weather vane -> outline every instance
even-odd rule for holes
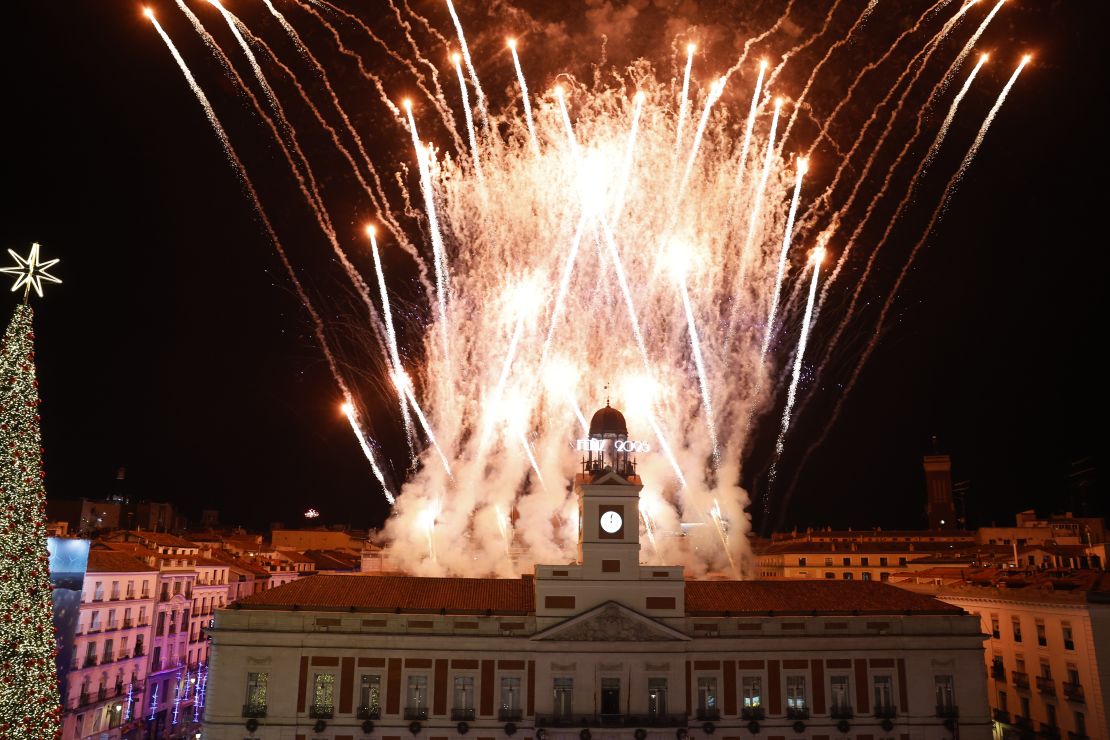
[[[15,293],[19,288],[24,287],[24,304],[28,300],[30,291],[32,287],[39,297],[43,297],[42,282],[62,283],[60,279],[50,274],[48,270],[60,261],[58,259],[40,261],[39,254],[40,244],[33,242],[29,255],[25,259],[11,249],[7,249],[9,253],[16,262],[15,266],[0,268],[0,272],[15,275],[16,279],[11,291]]]

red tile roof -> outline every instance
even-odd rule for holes
[[[156,568],[150,566],[141,560],[123,552],[108,550],[90,549],[87,568],[87,572],[94,573],[122,573],[157,572]]]
[[[533,581],[530,575],[519,579],[428,578],[422,577],[343,574],[310,576],[236,602],[240,608],[261,609],[351,609],[384,612],[395,611],[433,613],[445,609],[451,613],[529,614],[535,611]],[[961,613],[961,609],[929,597],[877,582],[854,581],[845,582],[784,580],[776,581],[686,581],[686,610],[689,615],[758,614],[810,614],[814,612],[848,614]]]
[[[173,534],[148,531],[132,531],[127,533],[145,541],[153,543],[159,546],[185,548],[198,548],[197,544],[184,539]]]
[[[234,608],[263,609],[283,609],[295,607],[306,609],[351,609],[380,612],[436,613],[443,609],[451,613],[469,613],[526,614],[534,612],[533,579],[529,576],[517,579],[440,578],[344,574],[340,575],[315,575],[298,579],[288,584],[253,595],[234,603]]]
[[[686,612],[690,615],[743,614],[764,614],[771,612],[778,614],[810,614],[814,612],[848,614],[956,613],[963,611],[933,598],[874,581],[838,581],[785,579],[752,581],[686,581]]]

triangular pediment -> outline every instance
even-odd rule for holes
[[[609,601],[536,634],[530,639],[550,641],[636,642],[686,641],[691,639],[688,635],[643,615],[614,601]]]

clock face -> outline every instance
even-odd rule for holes
[[[622,526],[622,517],[618,512],[610,510],[602,514],[600,520],[600,525],[603,530],[610,534],[616,533]]]

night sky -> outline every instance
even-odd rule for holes
[[[218,508],[227,523],[263,528],[275,519],[294,524],[311,504],[331,523],[381,524],[386,507],[338,405],[337,395],[299,304],[196,102],[137,2],[119,0],[15,3],[6,9],[3,36],[4,143],[0,156],[6,187],[0,206],[0,246],[23,252],[37,240],[65,283],[34,304],[49,497],[98,497],[112,490],[117,467],[126,466],[130,494],[180,504],[187,514]],[[1045,512],[1079,507],[1067,478],[1072,461],[1087,457],[1103,472],[1106,332],[1105,138],[1107,74],[1105,34],[1110,7],[1100,0],[1011,0],[980,44],[1000,59],[984,71],[974,111],[958,124],[966,139],[1023,50],[1037,55],[1013,91],[949,210],[904,286],[894,318],[829,437],[801,471],[793,497],[782,515],[784,526],[922,526],[924,497],[920,459],[934,434],[953,459],[956,479],[970,481],[970,523],[1009,522],[1014,512],[1031,506]],[[242,108],[170,1],[153,3],[190,60],[196,60],[216,107],[233,117]],[[780,474],[783,489],[794,479],[801,451],[819,433],[841,376],[818,379],[818,399],[792,429]],[[273,147],[250,140],[256,179],[279,178]],[[645,24],[667,12],[698,16],[697,3],[643,2]],[[309,291],[349,302],[349,294],[330,277],[305,272]],[[767,440],[754,447],[747,484],[763,487]],[[308,223],[288,217],[288,240],[321,241]],[[403,143],[404,131],[392,130],[371,139],[377,153]],[[339,223],[342,239],[357,240],[360,222],[352,217]],[[237,0],[228,7],[256,19],[259,3]],[[398,448],[381,423],[374,429],[388,451]],[[287,209],[276,185],[266,205]],[[920,196],[927,211],[935,205],[936,189]],[[617,39],[609,54],[639,49]],[[208,22],[212,10],[190,2]],[[1100,483],[1088,504],[1100,507]],[[463,19],[477,4],[462,0]],[[718,7],[711,22],[729,21]]]

